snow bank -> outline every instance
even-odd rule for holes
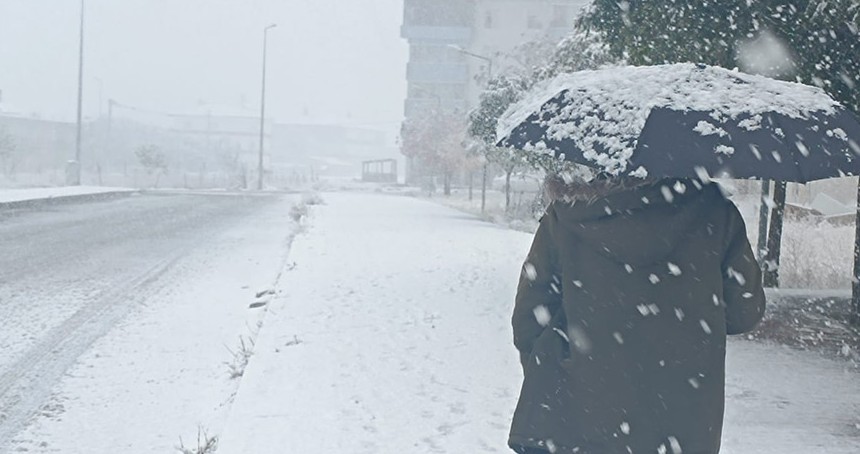
[[[103,187],[81,186],[72,186],[68,187],[39,188],[17,189],[0,189],[0,203],[17,203],[40,200],[53,199],[91,195],[101,195],[115,193],[127,193],[134,192],[135,189]]]

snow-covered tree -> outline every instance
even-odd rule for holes
[[[616,65],[623,64],[624,59],[612,52],[603,32],[590,28],[588,24],[580,19],[569,34],[558,44],[548,60],[534,71],[532,77],[535,81],[549,79],[559,74],[579,71],[596,69],[609,65]]]
[[[432,171],[443,178],[444,195],[450,195],[452,181],[457,172],[465,168],[470,163],[464,147],[465,137],[464,123],[461,114],[455,112],[441,111],[432,111],[422,116],[410,119],[403,124],[401,132],[401,151],[405,156],[413,158]]]
[[[157,146],[151,145],[145,145],[135,149],[135,154],[140,164],[150,176],[155,175],[154,187],[158,187],[160,177],[167,174],[168,170],[168,164],[165,156]]]
[[[860,112],[860,90],[856,90],[860,77],[860,0],[726,0],[721,1],[677,0],[658,2],[639,0],[595,0],[594,5],[582,18],[583,25],[601,33],[612,55],[638,65],[684,62],[695,62],[756,72],[820,86],[838,100],[856,112]],[[773,60],[776,67],[764,68],[751,67],[744,55],[755,45],[763,50],[758,56],[783,52],[786,58]]]
[[[518,101],[531,85],[529,80],[519,77],[510,77],[502,75],[490,81],[488,89],[481,94],[478,107],[469,113],[468,134],[479,141],[480,145],[474,148],[487,162],[499,166],[505,173],[505,189],[506,211],[510,206],[510,183],[511,175],[516,171],[527,167],[528,163],[522,151],[494,146],[498,140],[496,136],[496,128],[500,117],[508,108],[512,104]]]

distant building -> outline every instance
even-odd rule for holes
[[[285,124],[277,123],[273,125],[270,152],[271,166],[282,174],[293,173],[300,176],[352,178],[359,178],[362,174],[362,162],[364,161],[398,157],[397,149],[392,145],[383,131],[372,129],[332,124]]]
[[[202,146],[211,152],[221,152],[237,155],[252,162],[259,152],[260,130],[260,116],[252,112],[218,109],[204,107],[197,112],[185,114],[170,114],[167,129],[180,137],[184,137]],[[265,148],[268,153],[273,122],[267,119],[264,131]]]
[[[385,133],[377,130],[328,124],[293,124],[277,123],[267,117],[264,136],[264,167],[267,172],[273,172],[276,178],[288,178],[294,174],[309,178],[323,176],[361,177],[362,161],[392,157],[390,150],[386,150],[387,142]],[[259,116],[249,112],[212,109],[208,108],[198,113],[178,115],[170,115],[170,132],[201,145],[211,153],[236,156],[249,167],[249,171],[255,171],[259,154],[260,126]]]
[[[589,1],[585,0],[405,0],[401,36],[409,42],[410,56],[407,68],[408,95],[404,105],[407,118],[432,108],[460,109],[465,110],[474,104],[490,69],[487,61],[464,54],[458,48],[492,59],[495,73],[515,63],[503,56],[528,41],[543,40],[556,43],[571,30],[575,16]]]
[[[435,110],[459,111],[465,113],[475,105],[491,70],[496,74],[518,64],[505,56],[523,43],[540,40],[558,42],[572,27],[574,18],[581,8],[587,4],[588,0],[405,0],[401,36],[409,42],[410,55],[406,72],[408,88],[404,108],[406,121]],[[485,58],[468,56],[461,49]],[[407,175],[413,166],[407,163]]]
[[[39,172],[50,169],[62,169],[68,160],[74,158],[75,148],[76,127],[74,123],[33,118],[6,113],[0,113],[0,134],[8,135],[14,147],[14,151],[9,158],[9,162],[4,163],[3,171],[26,172]]]

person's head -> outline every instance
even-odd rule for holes
[[[615,175],[590,167],[578,164],[569,164],[564,170],[548,175],[544,183],[545,190],[551,200],[563,200],[572,203],[582,201],[589,203],[611,194],[658,183],[659,179],[647,177],[643,178],[624,175]]]

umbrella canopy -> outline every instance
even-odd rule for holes
[[[860,123],[856,117],[819,88],[735,72],[721,68],[690,64],[675,64],[643,67],[620,67],[562,75],[533,91],[531,95],[510,108],[499,122],[499,145],[531,151],[544,152],[615,175],[667,177],[708,177],[755,178],[800,182],[833,177],[860,175]]]

